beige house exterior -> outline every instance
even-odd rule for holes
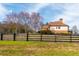
[[[42,26],[42,30],[49,30],[55,33],[68,33],[69,29],[69,26],[65,24],[62,18],[60,19],[58,20],[60,21],[50,22],[47,24]]]

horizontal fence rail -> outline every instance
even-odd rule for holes
[[[17,33],[11,34],[5,34],[1,33],[0,36],[0,40],[3,41],[3,40],[6,41],[13,41],[11,40],[16,41],[44,41],[57,42],[78,42],[79,40],[79,36],[77,35],[56,35],[58,34],[51,35],[43,34],[33,33],[35,34],[31,33],[23,33],[15,34]]]

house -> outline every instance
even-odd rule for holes
[[[57,21],[53,22],[49,22],[49,23],[42,26],[42,30],[49,30],[55,33],[68,33],[69,29],[69,26],[65,24],[62,18],[61,18]]]

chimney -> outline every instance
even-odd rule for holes
[[[60,20],[63,24],[64,22],[62,18],[61,17]]]

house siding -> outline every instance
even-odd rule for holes
[[[60,32],[62,33],[63,32],[68,32],[68,26],[52,26],[48,29],[51,30],[53,32],[61,33]],[[60,27],[60,28],[59,29],[59,27]]]
[[[50,29],[51,30],[68,30],[68,27],[66,26],[51,26]],[[61,28],[59,29],[58,27],[59,27]]]

